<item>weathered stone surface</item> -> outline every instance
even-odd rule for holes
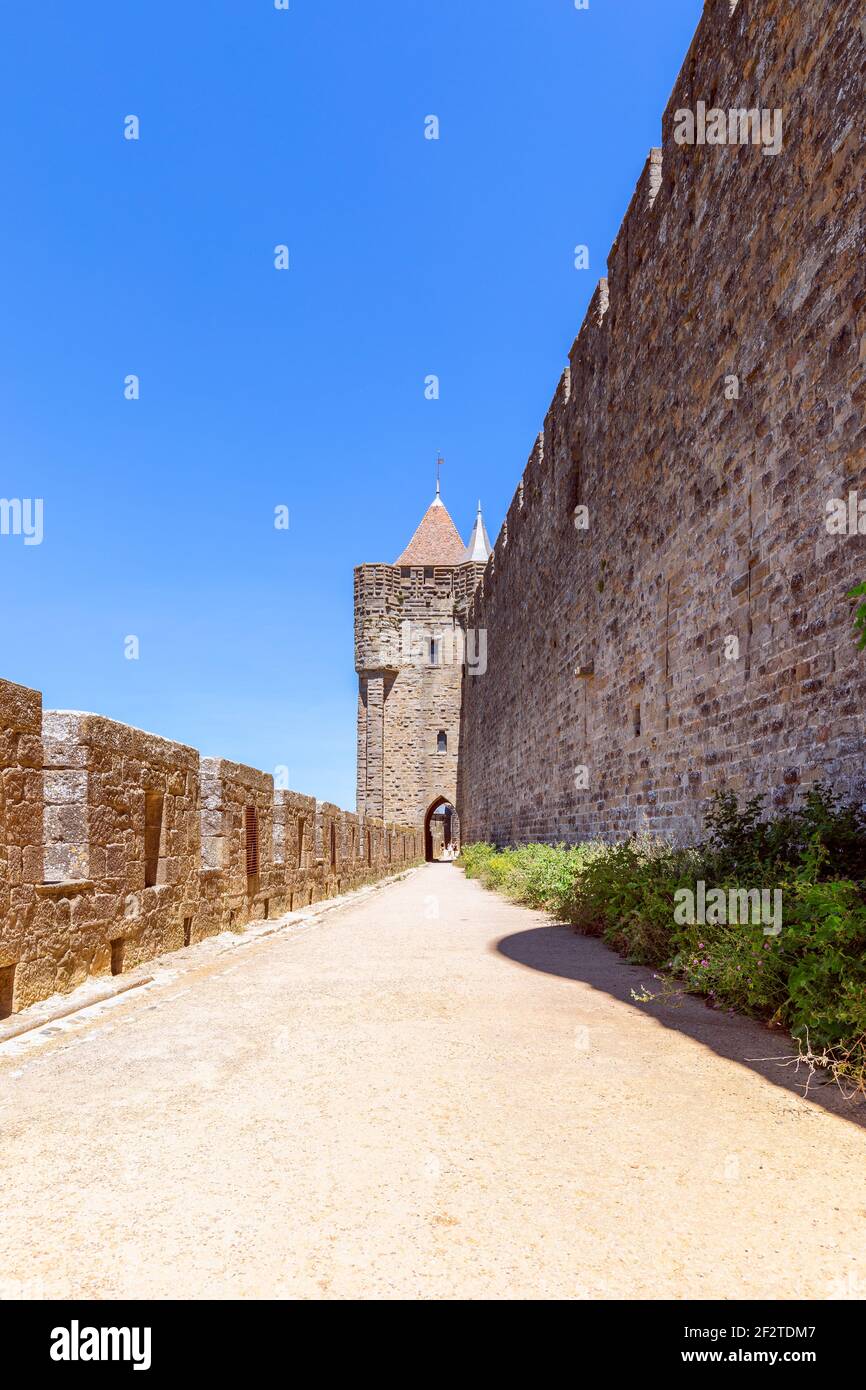
[[[274,916],[383,875],[420,857],[421,834],[403,826],[389,826],[396,846],[389,860],[379,823],[367,827],[354,816],[289,791],[274,792],[271,776],[221,759],[201,759],[195,750],[98,716],[67,711],[42,711],[40,694],[0,681],[0,969],[3,973],[2,1007],[19,1009],[54,992],[70,990],[90,975],[126,970],[161,953],[264,916]],[[336,857],[324,864],[315,844],[330,843],[333,824]]]
[[[21,990],[19,970],[23,942],[35,934],[35,888],[42,875],[42,831],[41,696],[36,692],[0,679],[0,969],[3,973],[2,1006],[4,1011],[18,1007]]]
[[[464,838],[517,842],[619,836],[644,828],[687,837],[697,832],[708,793],[723,784],[744,792],[767,791],[784,805],[821,777],[843,794],[862,797],[866,788],[866,662],[852,640],[852,586],[866,577],[866,536],[827,534],[827,503],[855,491],[866,501],[864,273],[864,42],[856,0],[828,7],[742,0],[731,17],[727,0],[708,3],[663,118],[663,148],[651,156],[609,257],[608,272],[590,308],[466,620],[487,632],[488,671],[463,685],[459,809]],[[782,109],[783,149],[770,158],[755,146],[678,145],[673,138],[675,112],[706,105]],[[588,529],[574,527],[577,505],[588,508]],[[725,395],[732,376],[739,378],[739,399]]]
[[[359,677],[357,806],[360,813],[422,824],[436,801],[456,801],[466,610],[484,566],[469,560],[459,564],[411,565],[365,564],[355,570],[355,661]]]

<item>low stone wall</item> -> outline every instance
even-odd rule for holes
[[[36,888],[45,947],[15,993],[27,1000],[78,985],[88,974],[119,973],[155,955],[184,945],[198,910],[200,858],[198,818],[199,756],[195,750],[98,716],[64,711],[45,711],[42,723],[44,782],[44,883]]]
[[[285,910],[292,911],[309,904],[321,895],[321,876],[314,873],[316,862],[315,844],[317,803],[315,799],[289,790],[277,790],[275,794],[274,829],[275,862],[281,863],[285,897]]]
[[[422,829],[356,815],[292,791],[275,789],[271,775],[220,758],[201,758],[196,750],[95,715],[71,711],[44,711],[40,693],[0,680],[0,1018],[54,993],[70,991],[90,975],[119,974],[155,956],[225,930],[239,930],[250,921],[277,916],[382,877],[423,859]]]

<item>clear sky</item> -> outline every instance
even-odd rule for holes
[[[0,534],[0,676],[43,690],[46,708],[85,708],[268,771],[287,765],[291,787],[353,808],[356,680],[353,668],[352,567],[363,561],[394,561],[433,495],[436,451],[443,452],[442,497],[466,539],[479,495],[494,539],[635,185],[701,12],[703,0],[591,0],[587,11],[566,0],[295,0],[282,12],[269,0],[43,0],[6,9],[0,50],[3,330],[0,340],[0,498],[44,499],[43,543]],[[574,269],[574,245],[589,245],[590,270]],[[425,400],[425,377],[440,377],[440,399]],[[290,269],[274,269],[276,245],[288,245]],[[124,399],[127,375],[139,375],[140,399]],[[126,116],[139,116],[140,139],[124,139]],[[424,139],[426,116],[439,117],[439,140]],[[289,507],[289,530],[274,528],[274,508]],[[126,659],[126,637],[138,637],[139,659]]]

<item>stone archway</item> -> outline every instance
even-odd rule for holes
[[[444,795],[440,795],[429,806],[424,819],[424,843],[425,861],[430,862],[437,862],[439,858],[439,850],[451,840],[457,842],[459,835],[459,820],[455,804]]]

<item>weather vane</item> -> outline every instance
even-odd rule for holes
[[[436,493],[438,497],[440,494],[440,469],[444,462],[442,455],[438,453],[436,464]]]

